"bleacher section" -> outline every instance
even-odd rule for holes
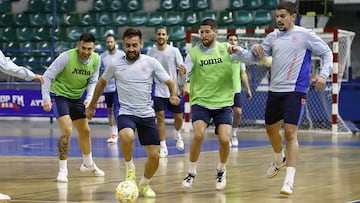
[[[53,0],[28,0],[26,11],[19,13],[14,13],[11,8],[12,0],[0,0],[0,48],[18,64],[30,66],[36,72],[42,73],[45,69],[58,54],[65,50],[75,47],[81,32],[91,32],[97,39],[96,51],[102,52],[105,45],[105,37],[109,31],[117,35],[130,26],[144,28],[144,38],[145,44],[143,52],[154,44],[154,31],[156,26],[163,25],[168,27],[173,45],[183,49],[187,29],[198,29],[199,22],[206,18],[216,19],[219,24],[220,28],[245,28],[268,27],[273,24],[273,10],[281,0],[233,0],[221,1],[226,6],[220,10],[215,9],[214,3],[210,0],[158,0],[159,4],[156,9],[151,10],[145,9],[143,0],[91,0],[91,9],[85,12],[77,12],[77,0],[56,0],[56,7],[54,7]],[[53,8],[57,8],[55,18],[53,14]]]

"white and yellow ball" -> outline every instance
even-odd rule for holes
[[[272,63],[272,56],[271,56],[264,58],[257,63],[255,64],[259,65],[262,65],[266,67],[271,67]]]
[[[134,203],[137,199],[139,195],[139,191],[137,185],[131,181],[129,181],[125,180],[125,181],[120,182],[116,188],[116,192],[115,193],[117,200],[121,203]]]

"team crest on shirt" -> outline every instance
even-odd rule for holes
[[[292,42],[296,42],[298,37],[296,36],[298,35],[294,35],[293,37],[292,35]]]

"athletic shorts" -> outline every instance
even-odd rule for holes
[[[82,103],[85,102],[81,99],[71,99],[61,96],[51,95],[52,103],[52,110],[56,118],[58,118],[65,115],[70,115],[70,119],[74,120],[86,118],[85,113],[85,105]]]
[[[132,128],[135,134],[135,130],[137,130],[139,140],[141,145],[160,145],[160,141],[158,129],[155,121],[155,117],[153,117],[143,118],[131,115],[120,115],[117,117],[117,121],[118,131],[120,131],[125,128]]]
[[[268,92],[268,96],[266,105],[265,116],[265,124],[269,125],[273,124],[283,119],[285,124],[291,124],[299,126],[301,123],[306,103],[306,93],[298,92]]]
[[[227,124],[232,125],[232,107],[225,107],[218,109],[209,109],[205,107],[196,104],[191,106],[191,114],[192,122],[194,122],[198,120],[201,120],[210,125],[211,117],[216,127],[217,126],[221,124]]]
[[[183,111],[183,106],[182,102],[178,105],[172,105],[169,100],[169,98],[155,97],[154,100],[154,108],[155,112],[164,111],[165,111],[166,107],[170,112],[175,113],[182,113]],[[181,100],[181,97],[179,97],[180,99]]]
[[[235,93],[234,96],[234,102],[233,107],[237,107],[241,108],[242,104],[241,106],[241,93]]]
[[[108,93],[104,93],[105,100],[107,107],[108,108],[112,108],[114,104],[114,101],[116,92],[106,92]]]

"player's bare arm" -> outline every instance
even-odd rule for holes
[[[165,83],[168,87],[170,92],[170,96],[169,100],[171,104],[176,105],[180,104],[180,100],[178,96],[178,90],[176,82],[170,79],[171,80],[167,80]]]
[[[88,105],[85,111],[86,117],[90,120],[92,119],[95,113],[96,106],[97,102],[103,91],[107,83],[107,81],[100,77],[96,85],[92,99]]]

